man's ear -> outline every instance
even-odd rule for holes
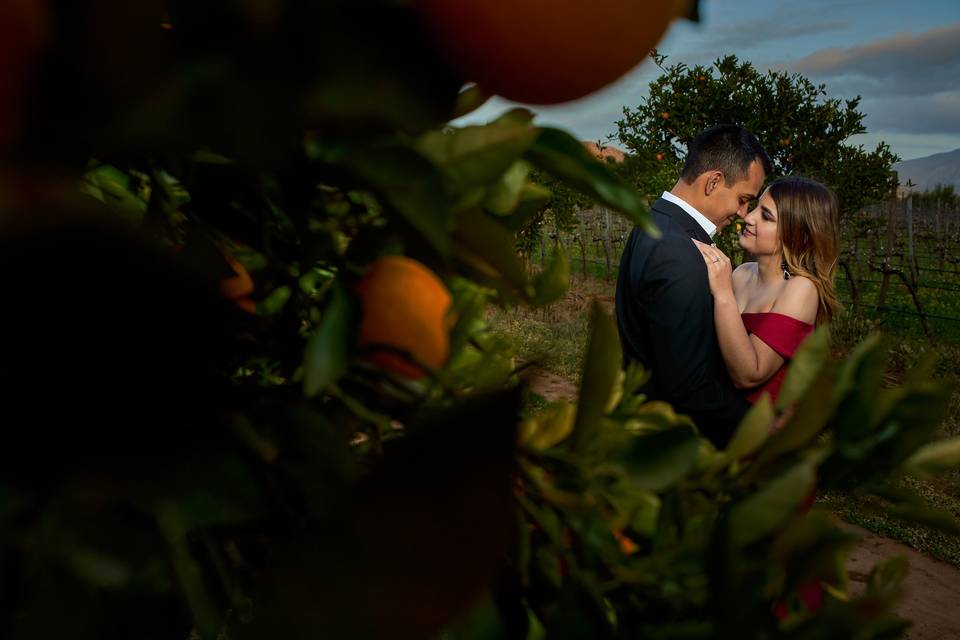
[[[711,171],[704,174],[706,178],[703,184],[704,194],[706,196],[711,196],[723,182],[724,176],[722,171],[717,170],[715,171]]]

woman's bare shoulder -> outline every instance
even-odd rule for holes
[[[803,276],[793,276],[785,284],[777,298],[772,311],[789,316],[801,321],[814,324],[819,306],[819,293],[813,281]]]

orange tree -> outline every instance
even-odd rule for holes
[[[678,64],[666,65],[666,56],[655,52],[652,57],[664,73],[649,85],[649,96],[634,108],[625,105],[615,138],[648,166],[662,166],[672,169],[666,177],[678,175],[689,143],[703,129],[719,123],[739,123],[755,134],[768,152],[778,175],[797,173],[821,180],[837,193],[843,218],[861,210],[864,205],[888,198],[898,183],[890,166],[899,159],[884,142],[871,151],[847,142],[850,136],[867,132],[863,122],[864,114],[858,110],[860,99],[844,100],[829,97],[825,85],[816,85],[802,75],[778,71],[760,72],[749,62],[730,55],[717,59],[711,66]],[[634,178],[641,190],[655,191],[672,185],[650,170]],[[721,243],[731,249],[736,245],[726,236]]]
[[[946,395],[923,364],[897,389],[882,389],[882,350],[871,340],[840,366],[828,362],[822,332],[797,358],[777,408],[760,402],[723,452],[710,446],[687,419],[636,394],[643,372],[622,372],[613,320],[595,309],[580,397],[521,419],[522,397],[511,352],[483,324],[487,303],[546,305],[564,292],[568,267],[562,255],[531,281],[514,250],[515,231],[545,206],[545,191],[529,181],[531,167],[645,225],[641,198],[563,131],[533,126],[529,112],[512,111],[486,126],[451,128],[444,123],[477,101],[429,38],[415,3],[382,1],[306,3],[90,0],[41,10],[50,39],[15,100],[28,106],[5,147],[0,192],[0,274],[7,303],[0,319],[3,446],[0,450],[0,629],[7,638],[76,637],[401,638],[676,637],[893,637],[905,624],[889,614],[902,565],[878,567],[866,595],[846,597],[842,556],[852,541],[824,516],[797,513],[815,481],[882,494],[904,516],[955,526],[891,484],[901,473],[934,474],[957,463],[957,442],[930,443]],[[812,581],[828,587],[822,603],[804,604],[793,594]],[[786,428],[768,436],[777,412]]]

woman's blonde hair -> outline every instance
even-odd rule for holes
[[[814,283],[819,294],[819,306],[816,321],[818,325],[830,321],[841,307],[834,286],[834,276],[840,250],[839,221],[839,208],[837,198],[829,188],[817,181],[799,176],[788,176],[772,182],[768,190],[777,207],[779,238],[787,271],[792,275],[807,277]]]

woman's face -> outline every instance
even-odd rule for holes
[[[778,230],[778,213],[776,205],[768,189],[761,196],[756,207],[744,216],[744,223],[740,234],[739,243],[742,248],[755,256],[776,254],[780,252],[780,246]]]

